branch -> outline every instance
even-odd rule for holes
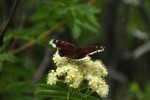
[[[129,82],[129,80],[127,76],[111,68],[110,67],[110,66],[107,68],[109,73],[108,76],[113,79],[118,81],[119,82],[123,84],[125,84]]]
[[[149,51],[150,51],[150,41],[147,42],[141,46],[139,47],[134,51],[133,52],[131,56],[132,57],[135,59],[139,58],[141,56]]]
[[[33,76],[32,81],[32,83],[37,83],[39,81],[46,69],[49,64],[50,60],[49,61],[50,54],[50,50],[48,49],[46,49],[45,54],[41,63],[38,69]]]
[[[45,32],[38,36],[36,40],[33,40],[20,47],[13,50],[12,49],[12,53],[18,53],[24,51],[24,50],[29,48],[36,44],[36,42],[45,38],[50,34],[57,30],[60,26],[62,26],[64,22],[63,21],[59,21],[61,22],[57,23],[51,28]]]
[[[9,25],[10,21],[11,20],[16,8],[19,1],[20,0],[15,0],[11,10],[10,13],[10,14],[7,20],[4,24],[4,25],[0,31],[0,45],[2,45],[4,34],[7,29],[8,25]]]

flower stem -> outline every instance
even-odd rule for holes
[[[69,87],[67,98],[67,100],[71,100],[72,89],[73,88]]]

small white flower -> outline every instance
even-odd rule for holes
[[[57,67],[58,67],[62,65],[65,65],[66,64],[68,60],[67,61],[66,57],[63,57],[59,56],[58,51],[54,54],[53,58],[54,64],[55,62]]]
[[[69,85],[74,88],[78,88],[80,84],[83,79],[83,73],[79,70],[77,66],[73,65],[68,65],[71,66],[67,73],[67,75],[65,79],[65,81],[67,84],[71,84]]]
[[[51,84],[56,84],[57,79],[56,74],[54,70],[50,70],[52,71],[48,74],[47,83],[48,84],[53,85]]]
[[[109,86],[103,81],[104,82],[100,84],[98,89],[95,91],[102,97],[106,97],[108,93],[109,88],[108,90]]]
[[[74,88],[78,88],[83,80],[87,80],[89,84],[89,86],[92,90],[97,92],[101,97],[106,97],[108,93],[109,88],[104,79],[103,78],[108,74],[107,70],[103,64],[100,60],[92,61],[89,56],[86,57],[82,60],[77,60],[71,59],[64,57],[58,56],[60,55],[56,52],[54,56],[53,57],[54,63],[55,63],[57,68],[56,71],[51,71],[48,75],[47,85],[48,84],[53,85],[51,84],[56,84],[57,78],[57,76],[65,76],[64,82],[68,84],[70,87]]]

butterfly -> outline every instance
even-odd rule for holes
[[[102,52],[104,49],[104,47],[102,46],[92,46],[84,48],[78,48],[74,45],[70,43],[64,41],[53,39],[50,41],[50,44],[55,48],[57,48],[58,52],[58,54],[62,57],[66,57],[72,59],[81,59],[87,56],[87,55],[91,55],[98,52]]]

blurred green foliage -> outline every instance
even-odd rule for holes
[[[132,82],[130,85],[129,89],[129,93],[130,93],[128,98],[130,98],[127,100],[149,100],[150,98],[150,94],[149,96],[150,92],[150,83],[149,82],[145,85],[144,90],[141,90],[141,89],[138,83],[136,82]]]

